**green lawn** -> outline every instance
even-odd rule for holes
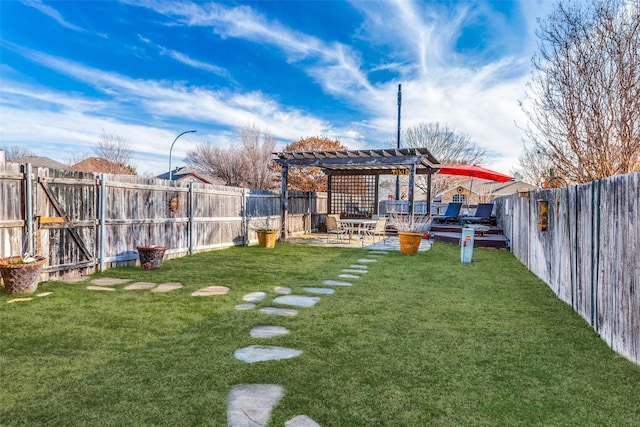
[[[436,243],[431,250],[411,258],[394,252],[368,267],[370,272],[349,287],[336,287],[336,295],[324,296],[314,308],[300,308],[298,316],[287,318],[234,309],[247,292],[268,291],[270,296],[257,306],[269,306],[276,286],[286,286],[303,295],[302,286],[322,286],[323,279],[337,279],[340,271],[367,254],[367,250],[279,244],[272,250],[257,247],[225,249],[164,262],[161,268],[147,272],[135,267],[113,269],[97,276],[161,283],[179,281],[185,288],[163,294],[143,290],[126,291],[118,284],[116,293],[86,291],[87,282],[71,284],[57,282],[41,283],[38,292],[52,291],[54,295],[7,305],[13,297],[0,292],[0,426],[108,426],[226,426],[226,398],[233,385],[248,383],[283,385],[286,394],[274,410],[269,426],[281,426],[295,415],[306,414],[323,426],[432,426],[581,425],[640,426],[640,367],[613,353],[593,330],[508,252],[476,249],[473,264],[461,265],[457,246]],[[294,359],[249,364],[234,359],[234,350],[253,344],[277,345],[305,351]],[[267,340],[251,338],[248,332],[256,325],[287,326],[291,334]],[[232,289],[226,296],[190,297],[191,292],[209,285],[226,285]]]

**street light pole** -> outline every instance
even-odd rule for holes
[[[169,181],[172,181],[172,161],[171,163],[172,155],[172,150],[174,145],[179,138],[183,135],[187,133],[193,133],[198,131],[196,130],[191,130],[180,133],[177,137],[176,137],[171,145],[170,149],[169,164]]]

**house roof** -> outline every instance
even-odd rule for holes
[[[173,181],[178,181],[192,178],[200,182],[208,184],[219,184],[224,185],[223,181],[216,177],[200,173],[194,169],[187,167],[178,167],[172,172],[171,177]],[[157,178],[162,179],[169,180],[169,172],[164,173],[156,176]]]
[[[18,163],[22,164],[31,163],[32,167],[41,168],[47,168],[51,169],[66,170],[70,168],[68,166],[60,162],[54,160],[47,157],[33,156],[27,156],[16,160],[12,160],[13,163]]]
[[[132,171],[118,164],[99,157],[90,157],[73,165],[69,169],[76,171],[89,172],[114,174],[135,175]]]

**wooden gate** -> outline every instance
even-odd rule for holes
[[[37,236],[38,253],[48,258],[48,266],[44,269],[51,281],[66,272],[73,271],[77,274],[93,274],[96,261],[96,179],[92,173],[39,169],[35,194],[35,213],[38,231]]]

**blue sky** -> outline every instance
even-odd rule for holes
[[[514,168],[521,149],[525,119],[517,103],[524,99],[531,58],[536,48],[536,19],[546,17],[555,5],[551,0],[495,1],[327,1],[179,2],[158,0],[84,1],[0,1],[0,146],[20,145],[64,163],[81,154],[92,155],[92,147],[103,130],[125,137],[134,151],[134,164],[140,173],[160,174],[168,170],[170,144],[180,132],[195,129],[199,131],[182,136],[173,148],[172,165],[181,165],[186,151],[202,143],[227,145],[236,142],[234,128],[253,124],[278,138],[278,149],[303,137],[324,135],[338,140],[351,149],[387,147],[394,142],[397,129],[397,87],[402,84],[402,129],[423,122],[439,122],[453,127],[487,150],[488,160],[485,166],[508,174]]]

